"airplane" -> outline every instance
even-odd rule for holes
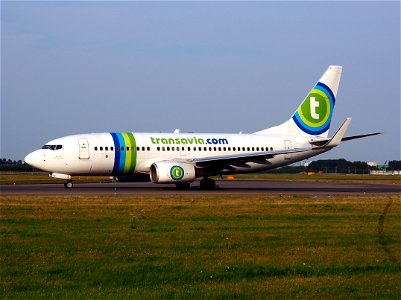
[[[379,132],[350,136],[344,136],[351,121],[348,117],[332,137],[328,139],[328,134],[342,71],[342,66],[331,65],[325,72],[290,118],[282,124],[250,134],[182,133],[177,129],[172,133],[149,133],[115,132],[80,134],[61,137],[48,142],[41,148],[25,156],[25,162],[35,168],[48,172],[51,177],[66,180],[64,184],[66,188],[73,188],[72,176],[97,175],[111,176],[118,181],[150,181],[157,184],[175,184],[178,189],[188,189],[195,179],[200,178],[200,189],[215,189],[216,185],[211,176],[257,172],[277,168],[312,157],[330,150],[339,145],[341,142],[380,134]]]

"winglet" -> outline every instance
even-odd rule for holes
[[[350,117],[348,117],[343,123],[336,133],[335,134],[327,143],[322,146],[322,148],[331,147],[329,148],[338,146],[341,142],[350,123],[352,118]]]

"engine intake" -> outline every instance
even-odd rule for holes
[[[195,179],[196,175],[196,170],[194,166],[190,164],[178,162],[170,161],[163,161],[157,162],[152,164],[150,168],[150,177],[152,182],[157,183],[174,183],[187,182],[191,182]]]

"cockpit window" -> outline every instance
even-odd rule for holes
[[[56,150],[62,149],[63,146],[61,145],[45,145],[41,148],[43,149]]]

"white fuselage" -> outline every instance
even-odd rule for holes
[[[129,139],[120,137],[120,142],[116,142],[111,133],[90,133],[63,137],[48,142],[43,149],[36,150],[27,156],[26,161],[30,164],[44,171],[69,175],[108,175],[112,176],[140,174],[149,174],[150,167],[153,163],[163,161],[190,161],[194,159],[208,157],[221,157],[231,155],[262,152],[298,148],[306,148],[311,150],[303,152],[277,155],[272,158],[231,165],[229,169],[220,170],[220,174],[253,172],[271,169],[296,162],[318,154],[324,151],[312,150],[308,137],[299,137],[280,135],[232,134],[195,134],[183,133],[173,134],[151,133],[124,133],[131,135],[135,141],[130,143]]]

